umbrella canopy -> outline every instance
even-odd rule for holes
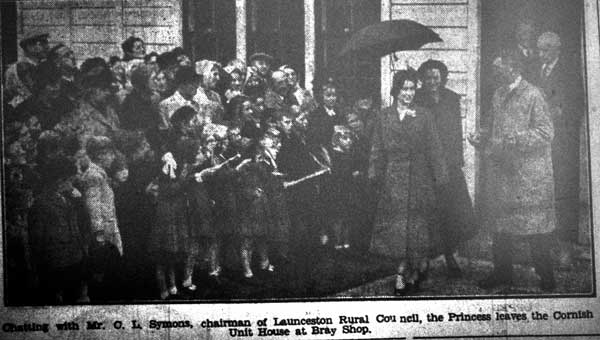
[[[411,20],[392,20],[390,21],[384,21],[364,27],[353,35],[338,54],[339,57],[352,56],[379,58],[397,51],[410,50],[416,50],[428,43],[437,42],[441,42],[442,40],[439,35],[429,28],[421,24]]]

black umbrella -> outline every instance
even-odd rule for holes
[[[392,53],[397,51],[410,50],[416,50],[428,43],[437,42],[441,42],[442,40],[439,35],[429,28],[421,24],[411,20],[393,20],[380,22],[365,27],[354,33],[338,55],[339,57],[350,56],[368,57],[378,58]]]

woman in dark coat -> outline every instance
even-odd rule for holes
[[[404,294],[412,287],[417,288],[428,268],[428,261],[432,254],[432,232],[436,223],[436,189],[447,182],[447,170],[439,138],[430,114],[426,109],[414,105],[413,101],[418,80],[414,71],[400,71],[395,74],[391,93],[395,103],[382,111],[376,124],[370,158],[369,169],[369,178],[382,182],[371,243],[370,251],[377,254],[394,258],[400,261],[396,285],[396,294]]]
[[[430,59],[422,64],[419,69],[419,73],[423,86],[416,94],[415,103],[428,109],[431,113],[439,134],[448,166],[449,180],[448,191],[438,192],[439,196],[441,219],[444,223],[440,224],[439,234],[445,236],[440,250],[445,256],[448,269],[448,276],[457,277],[461,276],[461,271],[453,255],[461,241],[465,241],[475,233],[475,225],[472,204],[462,168],[464,165],[462,124],[459,95],[445,87],[448,75],[448,68],[440,61]]]

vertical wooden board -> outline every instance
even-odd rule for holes
[[[124,23],[128,26],[142,25],[163,26],[168,26],[179,27],[180,25],[181,18],[179,18],[180,13],[173,8],[170,7],[166,8],[124,8]]]
[[[50,9],[42,8],[40,9],[23,9],[21,13],[23,21],[22,24],[25,26],[50,25],[68,25],[68,19],[65,10],[61,9]]]
[[[467,26],[467,6],[462,4],[442,5],[424,5],[396,5],[392,6],[392,19],[409,19],[414,20],[426,26],[450,26],[454,27],[458,26],[465,27]]]
[[[107,25],[120,24],[121,18],[120,20],[121,15],[120,11],[116,8],[81,8],[79,9],[73,9],[72,12],[73,19],[73,24],[78,25]]]

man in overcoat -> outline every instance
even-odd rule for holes
[[[561,54],[561,39],[555,32],[545,32],[538,39],[537,43],[541,63],[537,70],[539,79],[537,85],[543,92],[549,107],[554,125],[555,135],[552,145],[552,162],[554,174],[556,214],[558,223],[556,232],[562,246],[560,260],[562,265],[569,264],[571,255],[568,249],[578,241],[579,213],[579,192],[580,156],[579,152],[580,136],[580,129],[583,117],[583,83],[573,63]]]
[[[480,283],[481,288],[490,288],[505,284],[512,285],[512,246],[516,238],[528,240],[536,272],[541,278],[541,289],[552,290],[555,286],[552,264],[550,254],[551,234],[555,227],[556,221],[554,207],[554,186],[551,153],[551,144],[554,133],[553,125],[548,107],[540,90],[530,84],[521,76],[522,64],[515,52],[503,52],[494,62],[495,77],[503,84],[496,90],[493,98],[489,132],[482,135],[469,136],[470,142],[479,149],[485,159],[486,166],[483,170],[487,179],[483,186],[482,200],[484,200],[483,223],[487,223],[494,233],[493,244],[493,255],[494,269],[492,274]]]

